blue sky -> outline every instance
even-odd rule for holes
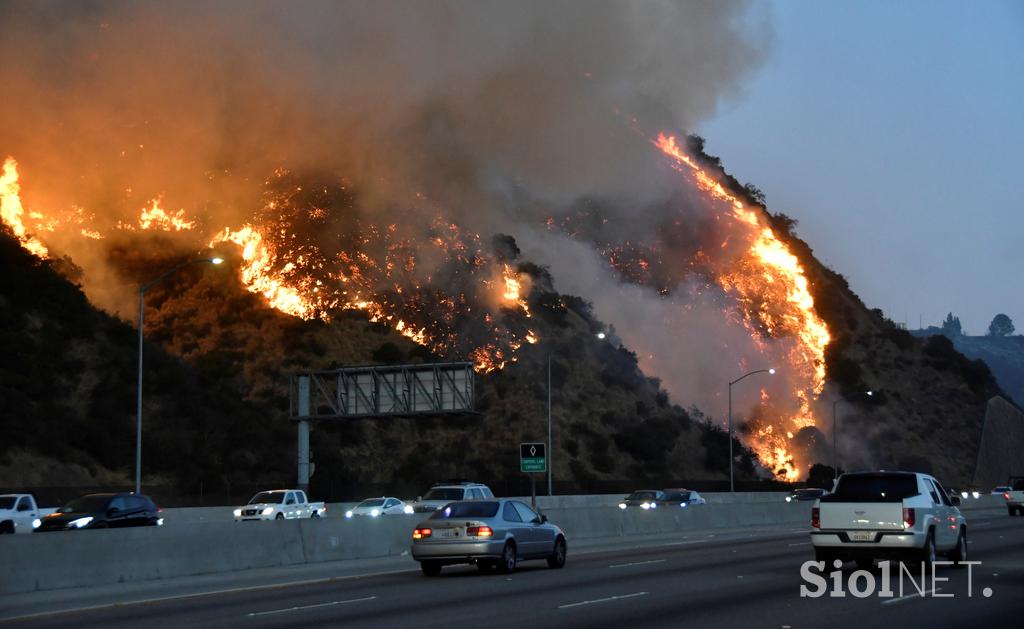
[[[844,275],[867,304],[912,327],[937,323],[949,310],[959,315],[968,333],[983,334],[996,312],[1006,312],[1024,332],[1024,171],[1024,2],[802,2],[776,1],[756,12],[774,25],[775,42],[768,59],[747,84],[746,92],[697,129],[733,175],[764,190],[770,210],[799,219],[798,233],[824,262]]]

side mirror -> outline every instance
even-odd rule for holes
[[[546,523],[548,520],[547,516],[544,514],[539,514],[538,519],[540,524]]]
[[[951,502],[952,505],[957,507],[961,506],[961,498],[959,497],[954,496],[950,498]]]

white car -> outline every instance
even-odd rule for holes
[[[1010,516],[1019,515],[1024,515],[1024,477],[1015,477],[1010,479],[1010,485],[1007,490],[1003,494],[1007,507]]]
[[[362,516],[371,517],[378,517],[388,515],[405,515],[414,513],[413,507],[407,504],[401,500],[393,497],[379,497],[364,500],[355,507],[345,512],[345,518],[349,519]]]
[[[859,568],[869,568],[876,559],[892,558],[912,560],[932,564],[941,553],[959,565],[967,559],[967,523],[959,508],[959,496],[950,496],[935,478],[922,473],[881,471],[843,474],[840,478],[833,493],[816,501],[812,509],[811,540],[815,550],[816,561],[825,562],[826,570],[832,570],[834,560],[855,560]]]
[[[316,519],[322,517],[326,512],[326,508],[323,502],[309,502],[304,491],[295,489],[291,490],[281,490],[263,491],[255,495],[247,505],[233,509],[235,522],[244,521],[273,520],[311,518]]]

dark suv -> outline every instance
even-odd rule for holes
[[[52,514],[42,518],[40,526],[36,530],[40,532],[48,531],[109,528],[141,526],[154,526],[163,524],[162,511],[149,497],[132,493],[100,493],[84,495],[71,501]]]

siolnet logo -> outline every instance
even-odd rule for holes
[[[825,574],[825,561],[808,561],[801,564],[800,574],[804,581],[800,586],[800,597],[805,598],[819,598],[827,595],[833,598],[844,598],[848,595],[857,598],[876,596],[880,598],[902,598],[908,596],[943,598],[955,598],[955,593],[942,590],[939,584],[950,581],[949,577],[940,577],[935,573],[940,566],[953,566],[953,561],[936,561],[930,564],[930,571],[927,564],[920,562],[911,567],[902,562],[880,561],[878,565],[878,579],[873,571],[858,569],[845,576],[841,569],[844,562],[837,559],[833,563],[834,570]],[[958,564],[967,567],[967,598],[975,596],[973,584],[973,566],[982,564],[978,561],[963,561]],[[993,591],[989,586],[980,590],[983,597],[992,597]],[[893,584],[894,580],[899,583],[895,590]],[[894,578],[894,565],[897,573]]]

